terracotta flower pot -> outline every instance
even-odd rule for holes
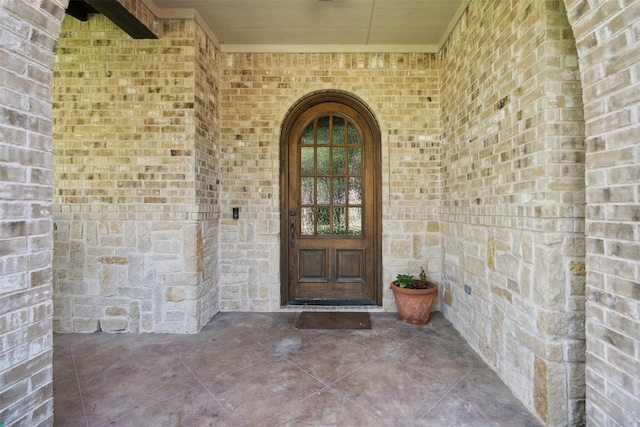
[[[438,288],[436,284],[432,282],[427,282],[429,286],[425,289],[415,289],[401,288],[396,285],[396,281],[391,282],[391,288],[393,292],[399,318],[406,323],[413,325],[423,325],[427,323],[431,312],[431,308],[436,294],[437,294]]]

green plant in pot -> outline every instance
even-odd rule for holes
[[[413,325],[423,325],[427,323],[431,312],[432,305],[438,290],[437,285],[429,280],[426,273],[421,266],[419,277],[415,278],[409,274],[398,274],[395,281],[391,282],[391,288],[393,292],[399,318],[406,323]]]

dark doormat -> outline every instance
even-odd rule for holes
[[[314,312],[302,311],[295,322],[295,329],[371,329],[371,321],[369,312]]]

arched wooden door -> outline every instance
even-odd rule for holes
[[[380,242],[381,238],[380,219],[380,139],[377,124],[368,109],[357,100],[341,92],[333,93],[323,92],[302,101],[290,113],[283,128],[282,153],[282,223],[281,236],[282,258],[282,305],[293,304],[339,305],[366,305],[381,304],[380,271]]]

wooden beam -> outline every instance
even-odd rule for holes
[[[134,39],[157,39],[158,37],[146,26],[132,14],[121,4],[116,0],[85,0],[88,4],[104,15]]]
[[[69,15],[79,20],[84,22],[88,21],[88,14],[98,14],[99,12],[83,0],[70,0],[67,8],[65,12]]]

